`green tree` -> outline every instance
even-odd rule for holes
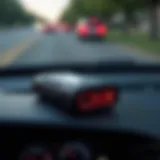
[[[115,5],[109,5],[107,4],[111,2],[111,0],[105,1],[107,0],[92,1],[94,0],[73,0],[69,6],[65,11],[62,17],[63,21],[65,18],[65,20],[72,21],[76,21],[78,17],[88,16],[91,15],[95,15],[100,17],[105,18],[112,13],[113,13]]]
[[[23,8],[19,2],[20,1],[14,0],[4,0],[0,1],[0,24],[3,25],[9,25],[9,26],[19,23],[23,24],[24,22],[24,24],[33,22],[34,18],[34,17],[26,12]]]
[[[111,0],[72,0],[71,3],[66,10],[63,15],[62,19],[70,22],[74,22],[76,21],[78,17],[82,16],[95,15],[99,16],[107,20],[115,14],[119,12],[120,12],[124,13],[125,17],[125,33],[131,33],[126,31],[129,31],[134,26],[136,26],[136,19],[135,13],[138,11],[144,11],[142,10],[147,9],[149,10],[151,30],[150,31],[150,36],[153,40],[153,38],[158,38],[159,27],[158,24],[158,12],[159,0]]]
[[[148,3],[147,3],[149,7],[150,23],[150,38],[153,39],[159,39],[159,26],[160,28],[159,23],[159,17],[158,12],[160,5],[160,1],[158,0],[148,0]]]

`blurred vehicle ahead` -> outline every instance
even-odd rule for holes
[[[55,32],[56,31],[56,27],[54,25],[48,24],[50,25],[46,25],[43,30],[44,33],[48,33]]]
[[[69,32],[73,31],[74,28],[73,25],[67,23],[63,23],[61,28],[63,28],[61,29],[65,32]]]
[[[108,28],[106,24],[96,17],[89,17],[91,18],[83,19],[79,20],[76,27],[76,33],[79,38],[84,39],[89,38],[93,39],[91,38],[98,39],[102,39],[108,35]]]

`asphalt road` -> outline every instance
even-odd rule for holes
[[[143,60],[146,61],[151,60],[151,57],[141,54],[130,49],[126,49],[119,45],[112,42],[85,42],[78,40],[74,33],[58,33],[44,34],[36,31],[32,28],[25,28],[21,29],[15,29],[8,31],[0,31],[0,52],[5,50],[11,48],[11,46],[15,46],[15,48],[19,47],[23,48],[15,51],[20,52],[9,58],[9,63],[6,64],[9,66],[37,65],[46,64],[51,64],[72,63],[77,63],[103,61],[125,60],[134,60],[139,61]],[[34,37],[38,37],[32,45],[32,43],[26,47],[21,47],[20,41],[21,42],[26,39],[30,39],[26,44],[30,42]],[[7,56],[8,57],[13,54],[11,49]]]
[[[22,40],[26,40],[25,39],[30,37],[31,35],[36,33],[36,32],[33,27],[25,27],[21,28],[17,28],[2,30],[0,30],[0,53],[1,53],[6,50],[10,48],[15,45],[18,45]]]

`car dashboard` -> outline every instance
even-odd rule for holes
[[[145,73],[123,74],[99,74],[98,76],[100,81],[105,81],[107,85],[112,85],[119,86],[119,96],[118,101],[110,113],[105,112],[94,115],[79,117],[72,116],[65,113],[50,104],[43,103],[38,100],[37,95],[30,89],[33,75],[20,76],[8,76],[0,77],[0,84],[1,88],[0,97],[0,120],[1,142],[1,159],[10,160],[10,159],[21,160],[50,160],[54,159],[59,160],[64,159],[95,160],[93,159],[106,160],[110,159],[113,160],[121,158],[124,159],[138,160],[147,159],[160,159],[160,144],[159,140],[160,136],[160,129],[159,125],[160,119],[159,113],[160,113],[159,103],[160,91],[160,75],[156,73],[150,74]],[[91,75],[94,79],[94,74]]]

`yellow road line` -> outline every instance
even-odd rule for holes
[[[34,43],[35,42],[39,39],[39,36],[35,36],[37,37],[32,37],[15,46],[11,47],[11,48],[4,52],[0,53],[0,67],[6,67],[10,65],[12,62],[13,64],[13,61],[17,59],[17,57],[21,54],[27,49],[31,47],[32,47],[32,46]]]

